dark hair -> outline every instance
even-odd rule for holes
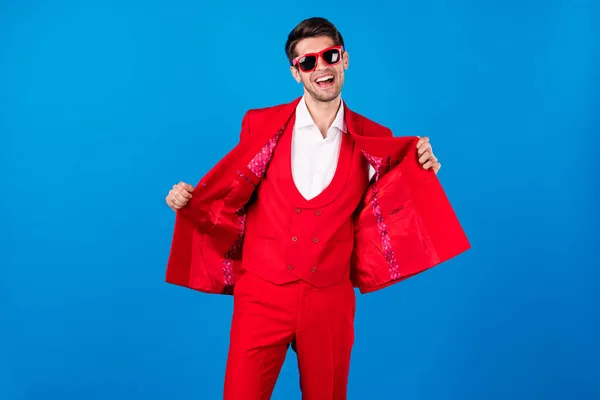
[[[285,46],[286,54],[291,66],[293,60],[296,56],[295,52],[297,43],[303,39],[308,38],[322,36],[327,36],[331,38],[336,46],[344,46],[343,38],[341,34],[333,24],[325,18],[317,17],[302,20],[289,34]]]

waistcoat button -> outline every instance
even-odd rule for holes
[[[312,266],[314,267],[311,267],[311,272],[316,272],[316,267]]]
[[[292,239],[293,242],[297,242],[298,240],[298,239],[295,235]]]
[[[291,265],[289,265],[287,266],[288,270],[293,270],[294,267]]]
[[[317,215],[315,216],[321,216],[321,211],[317,210],[315,214]]]
[[[298,208],[297,207],[295,211],[297,214],[301,213],[301,210]]]
[[[316,243],[320,242],[319,241],[319,239],[317,238],[313,238],[313,242]]]

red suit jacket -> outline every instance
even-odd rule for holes
[[[390,130],[350,110],[344,102],[347,128],[352,137],[376,172],[355,215],[355,241],[351,264],[351,280],[361,293],[372,292],[408,278],[439,264],[469,249],[470,244],[435,173],[420,166],[416,149],[417,137],[394,137]],[[300,99],[296,98],[292,103],[248,111],[243,119],[239,143],[208,172],[198,183],[188,204],[177,212],[170,253],[166,273],[166,282],[208,293],[231,294],[240,268],[245,226],[245,209],[262,177],[281,133],[293,114]]]

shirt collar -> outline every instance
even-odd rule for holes
[[[298,104],[296,110],[296,115],[295,124],[296,128],[302,128],[312,126],[317,127],[309,112],[306,104],[304,95],[301,100]],[[345,114],[344,105],[343,101],[341,101],[340,106],[337,113],[335,118],[331,126],[337,128],[335,133],[340,132],[346,133],[347,130],[344,115]]]

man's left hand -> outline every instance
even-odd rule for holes
[[[441,164],[438,160],[433,153],[432,147],[427,136],[426,136],[419,139],[417,143],[418,160],[420,165],[422,165],[424,169],[428,170],[432,168],[436,175],[441,168]]]

